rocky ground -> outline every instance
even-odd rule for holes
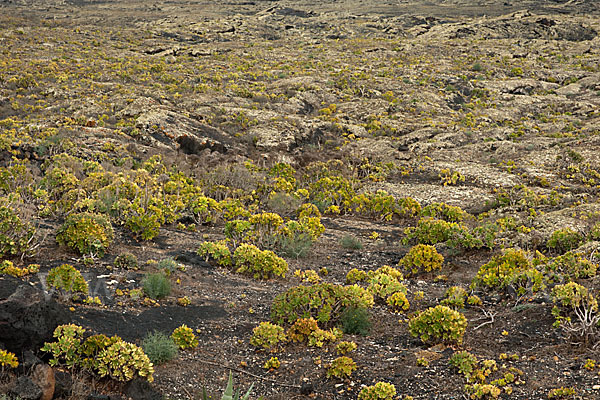
[[[551,259],[565,252],[548,244],[553,232],[567,227],[582,237],[572,249],[591,263],[598,262],[600,162],[600,13],[594,0],[548,1],[253,1],[0,1],[0,163],[3,172],[22,161],[27,169],[21,175],[1,176],[2,199],[18,193],[21,218],[36,227],[36,247],[31,254],[4,257],[19,266],[39,263],[41,272],[22,278],[24,287],[0,275],[0,316],[5,326],[21,327],[29,285],[42,290],[49,269],[68,262],[81,271],[103,306],[85,304],[36,295],[35,316],[50,308],[56,321],[77,323],[98,334],[117,335],[136,344],[153,329],[169,332],[184,323],[196,330],[200,346],[155,369],[153,389],[170,399],[200,399],[203,386],[218,399],[231,369],[239,389],[254,383],[252,399],[355,399],[363,386],[382,381],[394,384],[399,398],[430,399],[468,398],[465,378],[448,364],[455,351],[466,350],[480,358],[495,360],[498,366],[486,384],[512,368],[523,373],[499,397],[515,399],[546,399],[553,388],[573,388],[572,399],[600,398],[600,370],[586,361],[600,359],[596,338],[584,344],[554,327],[552,286],[522,295],[510,290],[473,289],[483,304],[461,309],[469,324],[462,344],[425,344],[408,333],[406,321],[417,312],[438,304],[452,285],[468,289],[479,268],[507,248],[521,248],[532,257],[538,251]],[[463,209],[470,229],[490,223],[502,227],[489,247],[456,251],[446,243],[435,244],[445,259],[442,271],[405,278],[411,309],[398,314],[381,301],[370,310],[373,325],[368,335],[343,335],[359,347],[351,355],[359,368],[347,379],[326,378],[327,365],[337,357],[334,344],[319,348],[291,342],[272,355],[249,344],[255,326],[270,319],[271,304],[276,295],[302,283],[293,273],[296,269],[321,271],[321,280],[343,285],[350,269],[374,270],[384,265],[396,266],[411,246],[402,242],[407,227],[416,226],[420,217],[363,213],[347,208],[336,214],[314,189],[306,199],[322,208],[325,231],[303,258],[285,256],[290,271],[284,279],[256,280],[221,267],[195,254],[200,242],[224,239],[224,222],[196,223],[185,206],[150,241],[141,238],[116,216],[111,215],[116,237],[105,255],[89,261],[56,242],[57,231],[71,212],[89,210],[109,182],[92,181],[91,169],[127,176],[158,154],[163,171],[151,175],[153,190],[169,181],[169,173],[180,172],[217,201],[234,198],[250,211],[275,211],[288,218],[297,211],[291,204],[276,204],[267,193],[277,187],[269,168],[282,162],[294,168],[294,189],[313,190],[308,172],[320,161],[352,183],[355,193],[385,191],[397,199],[410,197],[425,207],[438,202]],[[155,261],[170,257],[186,268],[173,272],[174,293],[157,303],[116,295],[139,287],[145,273],[157,270]],[[55,398],[86,398],[90,391],[113,395],[134,393],[114,381],[81,376],[85,390],[76,385]],[[28,348],[47,361],[34,344],[7,338],[12,334],[0,324],[0,341],[10,350]],[[141,263],[138,271],[114,268],[115,256],[133,253]],[[59,163],[75,177],[52,187],[50,173]],[[573,279],[596,295],[599,279],[592,275]],[[18,376],[2,369],[2,387],[8,394]],[[281,361],[281,368],[267,372],[262,365],[274,355]],[[360,251],[342,243],[346,235],[356,236],[363,246]],[[47,198],[22,189],[28,187],[47,190]],[[185,295],[192,301],[186,308],[176,302]],[[31,335],[43,342],[43,331]]]

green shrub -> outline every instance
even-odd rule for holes
[[[113,379],[121,381],[130,381],[136,376],[146,378],[149,382],[153,381],[153,368],[152,364],[142,349],[131,343],[125,342],[117,336],[110,338],[103,335],[92,335],[82,343],[85,328],[72,324],[58,326],[53,333],[56,342],[46,342],[40,350],[51,353],[52,358],[48,361],[51,366],[65,366],[70,369],[81,368],[91,369],[101,377],[108,376]]]
[[[84,340],[79,350],[82,358],[81,362],[81,366],[87,369],[96,370],[98,366],[98,354],[107,347],[123,339],[117,336],[108,337],[102,334],[96,334],[98,335],[93,335]]]
[[[267,207],[271,210],[280,215],[290,216],[297,212],[298,209],[303,203],[302,199],[295,195],[290,194],[285,192],[277,192],[270,195],[267,201]]]
[[[596,275],[598,265],[582,257],[582,256],[569,251],[563,255],[557,257],[545,265],[546,273],[549,274],[555,274],[560,281],[565,278],[568,280],[572,280],[584,278],[590,278]]]
[[[589,238],[592,240],[596,241],[600,240],[600,222],[598,222],[594,224],[589,233]]]
[[[356,363],[350,358],[346,356],[342,356],[335,359],[331,364],[327,371],[327,377],[329,378],[333,376],[341,379],[349,377],[353,371],[357,369]]]
[[[79,271],[69,264],[62,264],[61,266],[55,267],[50,270],[46,278],[46,282],[49,287],[59,290],[64,294],[75,294],[77,293],[88,294],[88,285],[87,283]]]
[[[282,217],[277,214],[264,212],[266,213],[255,214],[249,217],[248,221],[251,226],[245,239],[257,244],[263,247],[272,242],[274,237],[278,235],[284,223]]]
[[[247,235],[251,228],[251,225],[249,221],[236,219],[229,221],[225,224],[224,233],[227,239],[229,239],[233,242],[234,246],[237,244],[242,242]]]
[[[343,248],[351,250],[359,250],[363,248],[363,246],[360,240],[354,236],[347,234],[340,239],[340,244]]]
[[[357,344],[354,342],[346,341],[342,341],[336,345],[336,352],[341,355],[344,355],[353,351],[357,349]]]
[[[465,307],[465,301],[468,295],[467,291],[463,288],[459,286],[452,286],[446,290],[445,294],[445,298],[439,303],[454,309],[461,309]]]
[[[568,335],[585,344],[596,342],[600,331],[600,316],[598,313],[598,302],[591,293],[583,286],[574,282],[569,282],[563,285],[558,285],[553,288],[552,293],[552,298],[555,305],[551,311],[555,319],[554,327],[560,327]]]
[[[569,228],[566,228],[554,231],[550,237],[547,242],[547,247],[561,254],[578,247],[583,241],[583,237],[580,233],[576,232]]]
[[[189,209],[192,213],[195,224],[203,224],[207,223],[214,222],[216,218],[216,214],[220,212],[220,207],[217,201],[209,197],[201,196],[193,196],[188,205]]]
[[[368,279],[369,285],[367,289],[374,297],[377,296],[384,299],[393,294],[397,292],[402,292],[405,294],[407,293],[407,289],[405,285],[398,281],[398,279],[390,275],[386,274],[376,274]]]
[[[40,266],[39,264],[31,264],[26,267],[18,267],[14,266],[13,261],[5,260],[0,263],[0,274],[4,274],[19,278],[22,277],[39,272]]]
[[[417,226],[406,228],[404,232],[406,236],[403,240],[403,243],[407,244],[413,241],[415,241],[420,244],[428,244],[433,245],[438,243],[447,241],[450,237],[450,230],[452,223],[441,220],[428,217],[426,218],[422,218],[417,222]]]
[[[386,303],[390,306],[396,311],[400,312],[404,312],[408,310],[410,306],[410,304],[406,296],[406,292],[399,291],[394,293],[387,297]]]
[[[268,279],[274,276],[284,277],[288,271],[288,265],[286,261],[276,255],[272,251],[266,250],[262,251],[253,245],[243,243],[234,251],[233,258],[237,273],[247,273],[252,275],[256,279]]]
[[[218,242],[208,242],[206,241],[201,243],[197,251],[197,255],[204,257],[207,262],[210,258],[214,259],[217,264],[224,266],[231,266],[231,253],[227,245],[226,241],[223,240]]]
[[[319,327],[317,321],[311,317],[312,318],[300,318],[296,320],[288,330],[287,337],[294,342],[302,342],[307,341],[309,346],[319,347],[323,347],[325,341],[330,341],[332,342],[337,340],[342,336],[342,332],[338,328],[333,328],[329,330],[324,330]]]
[[[169,257],[170,258],[166,258],[159,261],[157,266],[160,270],[164,272],[166,276],[169,276],[174,273],[176,269],[180,268],[180,264],[174,259]]]
[[[420,215],[444,220],[448,222],[462,222],[466,218],[468,214],[459,207],[451,206],[444,203],[432,203],[422,209]]]
[[[446,222],[446,221],[429,217],[424,217],[419,220],[416,227],[411,227],[404,229],[405,236],[402,240],[402,244],[416,243],[433,245],[444,242],[449,247],[456,252],[465,250],[481,248],[485,246],[490,247],[490,240],[492,245],[495,237],[495,231],[482,228],[471,233],[467,227],[455,222]],[[477,233],[476,237],[473,233]]]
[[[27,253],[33,245],[33,241],[36,229],[28,223],[23,221],[15,210],[9,204],[0,204],[0,258],[14,256],[18,256]],[[2,203],[4,203],[6,199],[2,199]]]
[[[363,281],[367,279],[367,272],[353,268],[347,273],[346,278],[346,283],[351,284],[355,284],[355,283]]]
[[[279,248],[281,252],[284,256],[297,259],[306,257],[309,253],[313,244],[313,238],[307,233],[300,232],[287,235],[279,235],[277,238],[277,242],[276,247]]]
[[[198,346],[199,342],[196,336],[194,335],[193,330],[183,323],[181,326],[175,329],[171,335],[171,338],[178,347],[183,350],[188,348],[193,349]]]
[[[79,252],[81,255],[92,255],[103,256],[105,252],[112,242],[114,235],[112,226],[106,217],[100,214],[86,213],[81,213],[68,216],[65,222],[58,231],[56,238],[57,242]]]
[[[438,306],[430,308],[409,319],[409,331],[412,336],[419,337],[425,343],[433,342],[454,343],[462,343],[462,339],[467,327],[467,320],[463,314],[448,307],[439,304]]]
[[[380,220],[391,221],[395,213],[400,213],[395,198],[383,190],[379,190],[376,192],[366,192],[352,197],[350,202],[356,213],[372,218],[376,218]]]
[[[383,382],[378,382],[374,385],[365,387],[359,392],[358,400],[393,400],[396,394],[396,389],[394,385],[389,383]]]
[[[263,366],[264,369],[271,370],[277,369],[279,368],[281,364],[277,357],[272,357],[268,360],[267,360]]]
[[[98,362],[97,373],[102,377],[108,376],[113,379],[120,381],[131,381],[136,375],[146,379],[151,382],[153,381],[152,375],[154,371],[153,366],[148,357],[143,350],[134,344],[123,341],[118,341],[100,352],[99,353],[96,360]]]
[[[344,333],[349,334],[355,334],[365,336],[369,333],[371,326],[370,316],[368,310],[363,307],[354,307],[350,306],[345,308],[340,315],[339,322]]]
[[[4,371],[4,367],[7,366],[11,368],[17,368],[19,364],[18,359],[15,354],[7,351],[3,349],[0,349],[0,371]]]
[[[467,378],[468,382],[472,373],[476,370],[478,363],[476,356],[466,351],[461,351],[453,354],[449,361],[450,365],[458,369],[459,373],[463,374]]]
[[[506,249],[502,255],[495,256],[487,263],[481,266],[472,282],[472,287],[483,286],[490,288],[505,289],[510,285],[521,295],[529,291],[533,293],[537,292],[545,288],[544,279],[543,274],[534,267],[522,250],[516,249]],[[535,263],[538,263],[539,259],[534,259]]]
[[[493,399],[497,399],[501,393],[501,389],[495,385],[482,383],[475,383],[471,385],[465,385],[465,391],[470,394],[470,398],[475,399],[487,399],[491,398]]]
[[[515,77],[519,77],[523,75],[523,69],[520,67],[513,67],[510,71],[509,75]]]
[[[80,365],[83,361],[82,344],[82,340],[85,329],[75,324],[59,325],[53,332],[53,337],[57,339],[55,342],[46,342],[40,350],[51,353],[52,357],[49,361],[49,366],[65,366],[70,369]]]
[[[268,350],[274,350],[279,343],[287,341],[287,337],[284,330],[281,326],[273,324],[269,322],[261,322],[259,326],[253,329],[253,335],[250,340],[251,344],[257,347],[261,347]]]
[[[420,244],[412,247],[409,251],[400,261],[397,265],[402,267],[412,275],[422,272],[432,272],[441,269],[444,260],[443,256],[439,254],[434,246]]]
[[[146,335],[142,341],[142,347],[145,353],[153,364],[156,365],[162,364],[171,360],[177,355],[178,347],[173,340],[173,339],[161,332],[155,331]]]
[[[160,299],[165,297],[169,295],[171,291],[171,284],[168,277],[166,277],[164,273],[161,272],[157,273],[152,273],[146,275],[142,282],[143,289],[145,294],[149,297],[153,299]]]
[[[310,286],[300,286],[294,287],[276,297],[273,302],[271,309],[271,319],[278,324],[287,323],[292,323],[299,318],[313,318],[323,325],[333,325],[339,318],[342,311],[348,307],[359,307],[368,308],[373,305],[373,296],[366,290],[356,285],[344,286],[327,283],[322,283]]]
[[[130,253],[125,253],[116,257],[113,263],[115,267],[120,268],[136,270],[138,267],[138,260],[136,256]]]
[[[576,390],[570,387],[562,387],[562,386],[559,388],[551,389],[548,393],[548,395],[547,395],[549,399],[554,399],[556,398],[561,399],[570,398],[576,395]]]

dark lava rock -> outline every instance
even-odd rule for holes
[[[55,393],[54,391],[55,398],[68,398],[72,390],[73,380],[72,376],[68,373],[60,370],[56,370],[55,373]]]
[[[75,323],[110,336],[116,335],[128,341],[134,341],[143,337],[147,333],[154,330],[167,331],[172,331],[183,323],[190,325],[201,325],[206,320],[223,318],[228,315],[221,304],[207,304],[205,305],[191,305],[186,307],[176,306],[169,306],[157,307],[146,310],[139,314],[92,309],[78,310],[72,316]]]
[[[32,350],[28,350],[21,354],[23,355],[20,358],[19,371],[24,374],[28,373],[31,370],[37,365],[43,363],[41,359],[36,356]]]
[[[42,389],[37,385],[27,376],[22,376],[18,378],[15,387],[11,390],[10,394],[16,398],[23,400],[36,400],[40,399],[43,394]]]
[[[125,395],[133,400],[162,400],[163,396],[158,392],[145,380],[137,378],[131,381],[126,385],[125,390]]]
[[[71,320],[65,307],[59,304],[42,291],[19,279],[8,276],[0,277],[0,341],[5,345],[6,349],[19,355],[26,349],[38,350],[46,341],[52,341],[52,335],[55,328],[59,325],[67,323]]]

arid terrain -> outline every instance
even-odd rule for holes
[[[244,392],[253,384],[250,399],[358,399],[361,390],[380,381],[394,385],[397,399],[596,399],[600,398],[600,313],[598,309],[600,244],[600,9],[594,0],[300,1],[38,1],[0,0],[0,347],[17,355],[19,368],[0,367],[0,399],[16,398],[36,363],[51,363],[50,353],[39,350],[58,323],[76,323],[90,334],[116,335],[136,345],[156,330],[168,335],[183,324],[193,329],[199,344],[154,367],[153,382],[140,395],[123,382],[57,362],[55,399],[153,398],[202,399],[202,388],[219,400],[232,370],[235,386]],[[300,307],[318,321],[320,332],[345,332],[343,336],[316,346],[293,338],[292,321],[278,318],[276,302],[286,293],[323,286],[371,297],[367,309],[371,327],[361,336],[342,323],[355,298],[338,297],[327,319],[319,308],[328,300],[316,298]],[[467,321],[461,338],[423,338],[412,325],[423,312],[442,303]],[[88,292],[79,297],[48,282],[52,269],[71,264],[87,281]],[[30,307],[14,293],[40,295],[39,316],[50,328],[29,341],[19,311]],[[286,273],[266,272],[272,257],[253,265],[239,254],[244,242],[275,253],[287,265]],[[265,321],[281,327],[290,338],[267,349],[256,344],[254,329]],[[347,354],[357,367],[349,376],[330,376],[340,342],[355,342],[357,348]],[[142,289],[149,274],[159,272],[172,285],[170,295],[154,300]],[[198,249],[216,242],[232,253],[232,264]],[[470,373],[455,364],[462,351],[477,359]],[[93,215],[86,226],[73,223],[81,215]],[[274,356],[281,366],[263,367]]]

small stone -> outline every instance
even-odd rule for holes
[[[55,390],[55,379],[54,372],[52,368],[46,364],[37,364],[34,369],[31,378],[34,383],[41,388],[43,393],[39,400],[50,400],[53,398]]]

